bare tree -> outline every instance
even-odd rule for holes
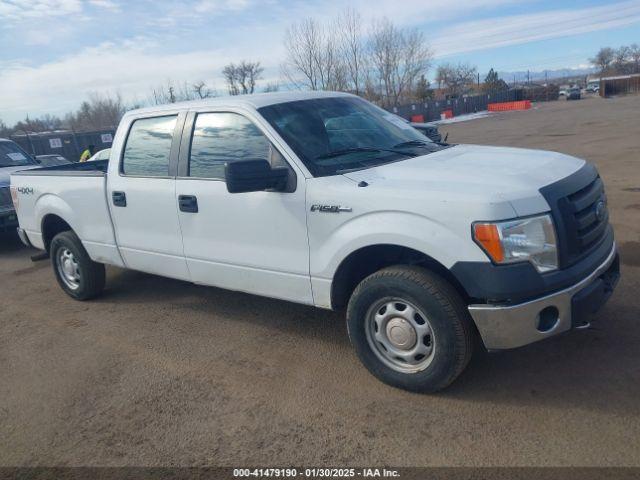
[[[291,26],[285,33],[285,48],[288,56],[282,66],[283,76],[295,86],[308,88],[312,90],[344,90],[346,86],[346,71],[336,39],[336,28],[334,24],[329,30],[313,19],[309,18]]]
[[[594,57],[589,61],[599,69],[601,74],[605,73],[611,66],[614,60],[615,56],[615,52],[612,48],[604,47],[599,50],[595,57]]]
[[[89,130],[116,127],[126,110],[126,108],[119,93],[112,96],[108,94],[91,93],[87,101],[82,102],[80,108],[75,112],[67,114],[64,121],[66,125],[74,130]]]
[[[389,19],[384,19],[373,24],[370,36],[370,48],[372,59],[372,65],[376,72],[383,96],[382,101],[384,106],[397,106],[403,97],[411,91],[416,80],[428,70],[432,58],[432,54],[425,41],[422,32],[416,29],[400,30]]]
[[[342,58],[350,89],[357,95],[361,95],[364,91],[365,80],[367,69],[367,59],[365,42],[363,37],[362,26],[363,21],[361,16],[355,9],[346,9],[338,20],[336,26],[339,42],[339,52]]]
[[[27,117],[9,128],[0,121],[0,136],[7,136],[17,131],[28,132],[42,132],[68,128],[77,131],[97,130],[116,127],[127,108],[124,104],[119,94],[114,95],[91,93],[88,99],[82,102],[80,106],[76,111],[67,113],[63,119],[55,115],[47,114],[35,119]]]
[[[630,56],[631,51],[630,47],[626,46],[622,46],[614,51],[614,56],[612,64],[613,68],[617,71],[615,72],[621,74],[631,73],[632,68]]]
[[[236,69],[236,65],[232,63],[225,66],[222,72],[224,78],[227,86],[228,92],[231,95],[237,95],[240,93],[236,78],[237,78]]]
[[[149,103],[156,105],[161,105],[171,103],[176,103],[177,99],[174,84],[169,80],[166,85],[161,85],[152,88],[149,98]]]
[[[148,99],[148,103],[158,105],[207,98],[216,96],[216,91],[208,87],[204,81],[200,81],[192,85],[186,81],[176,85],[169,79],[166,84],[152,88]]]
[[[450,63],[445,63],[438,66],[436,73],[436,81],[441,89],[443,88],[447,90],[450,95],[459,95],[464,93],[467,87],[475,82],[477,75],[477,71],[476,67],[466,63],[459,63],[455,65]]]
[[[640,45],[635,43],[629,46],[629,55],[632,65],[633,69],[633,73],[640,73]]]
[[[230,95],[249,94],[255,92],[256,84],[261,77],[263,70],[259,62],[248,62],[244,60],[237,65],[232,63],[225,66],[222,72]]]
[[[280,85],[276,82],[269,82],[271,83],[267,83],[263,90],[264,93],[274,92],[278,92],[280,89]]]
[[[204,81],[200,81],[192,85],[192,87],[194,94],[197,98],[202,99],[213,97],[217,96],[216,95],[214,90],[208,87]]]

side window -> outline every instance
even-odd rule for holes
[[[169,176],[169,160],[174,129],[177,121],[177,115],[148,118],[136,120],[132,125],[125,146],[122,167],[122,174],[150,177]]]
[[[269,161],[274,167],[276,163],[286,163],[264,135],[253,123],[240,114],[224,112],[198,114],[196,118],[191,145],[189,168],[189,177],[224,179],[224,163],[254,159],[264,159]]]

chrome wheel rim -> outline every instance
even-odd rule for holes
[[[403,373],[415,373],[426,369],[433,360],[436,346],[434,334],[428,318],[422,311],[409,301],[399,298],[385,298],[373,304],[367,313],[365,321],[366,338],[373,352],[385,365],[394,370]]]
[[[80,286],[81,278],[79,265],[73,253],[68,248],[61,248],[56,255],[56,267],[60,277],[67,287],[73,290],[77,290]]]

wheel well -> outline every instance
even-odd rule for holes
[[[43,219],[42,224],[42,233],[45,250],[49,252],[51,242],[54,237],[59,233],[66,231],[72,230],[69,224],[60,217],[53,214],[49,214]]]
[[[364,247],[351,253],[339,266],[332,282],[331,293],[332,308],[337,309],[345,307],[351,295],[359,283],[366,277],[383,268],[401,264],[422,266],[438,274],[451,283],[462,296],[464,300],[468,302],[469,298],[463,287],[448,269],[434,259],[421,252],[405,247],[387,244],[383,244]]]

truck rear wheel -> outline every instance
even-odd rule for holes
[[[51,242],[50,255],[55,276],[59,284],[68,295],[77,300],[87,300],[93,298],[103,291],[105,283],[105,268],[103,264],[92,261],[77,235],[71,231],[66,231],[56,235]]]
[[[464,369],[471,358],[473,347],[473,332],[471,320],[464,302],[456,290],[446,281],[434,273],[417,266],[395,266],[380,270],[366,278],[357,286],[349,302],[347,316],[349,336],[361,361],[372,374],[389,385],[416,392],[434,392],[449,386]]]

